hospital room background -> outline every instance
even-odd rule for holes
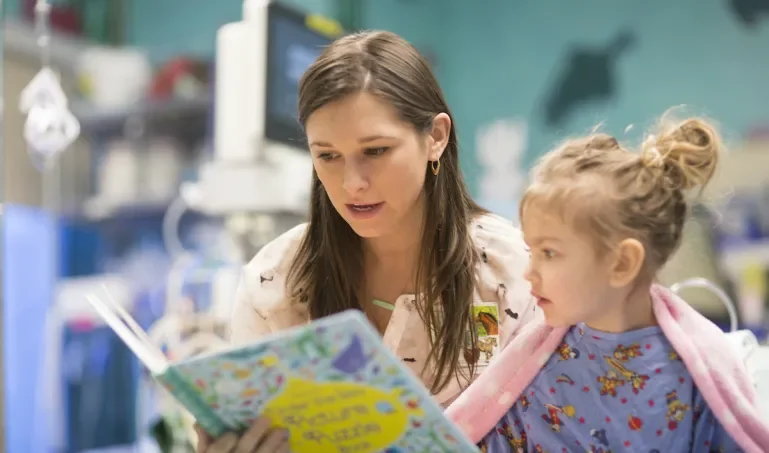
[[[2,174],[2,450],[12,453],[147,452],[188,452],[193,438],[190,418],[160,391],[118,337],[98,319],[84,296],[109,297],[128,310],[172,360],[226,343],[226,322],[241,266],[268,241],[305,219],[311,166],[295,118],[298,79],[323,46],[339,35],[361,29],[386,29],[401,34],[426,55],[437,74],[458,123],[462,167],[475,197],[486,207],[515,221],[518,199],[533,161],[553,144],[568,135],[588,131],[596,124],[630,144],[638,142],[646,127],[671,105],[718,120],[728,145],[722,168],[692,213],[680,251],[660,276],[691,304],[728,332],[757,382],[762,400],[769,407],[769,346],[765,346],[769,316],[769,0],[591,1],[431,0],[109,0],[3,0]]]

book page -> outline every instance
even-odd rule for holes
[[[108,294],[102,298],[94,295],[87,295],[87,299],[100,316],[131,350],[153,375],[159,375],[164,373],[169,365],[162,352],[153,345],[142,328],[136,322],[119,304],[115,303]]]

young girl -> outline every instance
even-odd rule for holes
[[[691,119],[661,130],[659,136],[647,138],[639,154],[624,148],[611,136],[600,134],[569,141],[541,159],[521,203],[520,214],[524,237],[532,254],[526,277],[546,319],[509,344],[508,349],[447,411],[486,452],[678,452],[769,452],[769,431],[754,407],[755,396],[743,367],[730,353],[724,334],[669,291],[653,283],[656,274],[680,244],[687,211],[685,192],[707,184],[718,163],[720,140],[711,126],[699,119]]]

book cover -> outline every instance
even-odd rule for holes
[[[379,334],[360,311],[350,310],[260,338],[253,344],[199,356],[171,365],[127,312],[109,300],[88,297],[97,311],[145,365],[156,379],[187,409],[210,434],[216,436],[229,430],[236,431],[246,429],[260,415],[268,416],[275,425],[289,430],[291,451],[295,453],[474,453],[479,451],[445,415],[423,384],[383,343]]]
[[[234,350],[196,358],[173,366],[173,370],[192,384],[200,399],[231,429],[243,429],[261,414],[268,416],[275,425],[290,430],[291,452],[298,453],[342,452],[368,453],[381,452],[446,453],[477,452],[477,448],[448,420],[422,383],[385,347],[377,333],[359,311],[348,311],[266,338],[259,343]]]

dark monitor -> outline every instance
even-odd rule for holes
[[[268,8],[268,43],[266,105],[266,137],[270,140],[304,148],[305,137],[297,118],[298,84],[301,76],[327,45],[331,42],[330,38],[307,27],[305,15],[277,2],[272,2]]]

